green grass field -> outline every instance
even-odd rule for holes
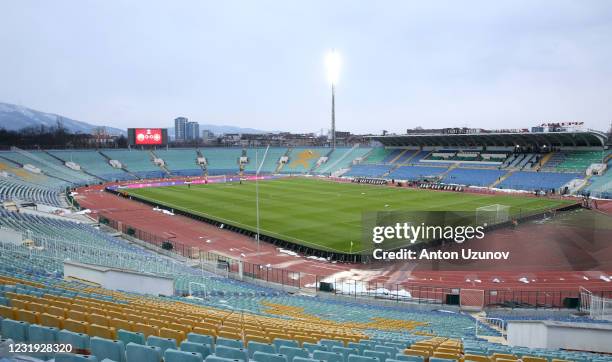
[[[322,250],[355,253],[366,249],[361,246],[362,232],[362,216],[364,212],[389,211],[473,211],[479,207],[494,204],[509,205],[511,214],[528,213],[569,204],[565,201],[526,197],[445,192],[344,183],[302,178],[287,178],[259,182],[260,229],[261,233]],[[242,184],[234,183],[225,183],[202,185],[162,187],[129,190],[129,193],[158,203],[174,209],[180,209],[254,231],[256,227],[255,183],[250,181]]]

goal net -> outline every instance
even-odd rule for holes
[[[496,204],[491,204],[493,205],[488,205],[477,208],[475,213],[476,225],[494,225],[510,221],[510,207],[506,205]]]

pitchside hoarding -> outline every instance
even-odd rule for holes
[[[153,145],[158,145],[162,146],[167,144],[167,129],[163,128],[128,128],[128,138],[130,146]]]

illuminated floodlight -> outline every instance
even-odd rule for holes
[[[326,55],[325,62],[327,73],[328,81],[333,85],[337,84],[339,78],[341,63],[341,59],[339,53],[333,49]]]

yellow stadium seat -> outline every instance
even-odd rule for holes
[[[0,317],[10,319],[16,319],[16,309],[2,305],[0,305]]]
[[[243,339],[241,334],[239,333],[233,333],[224,331],[220,331],[217,333],[217,337],[221,337],[225,338],[241,340]]]
[[[433,357],[440,358],[449,359],[460,360],[460,355],[455,353],[433,352]]]
[[[85,306],[74,303],[70,305],[69,310],[75,312],[80,312],[84,314],[88,313],[88,308]]]
[[[87,334],[88,330],[88,323],[84,321],[75,320],[71,319],[65,319],[63,325],[64,323],[64,329],[77,333],[80,333]]]
[[[66,310],[60,307],[55,306],[51,305],[48,305],[46,309],[45,313],[59,317],[64,318],[66,317]]]
[[[506,354],[496,353],[492,355],[491,358],[493,361],[497,361],[499,359],[510,360],[514,361],[519,359],[515,356],[510,354]]]
[[[404,350],[404,354],[406,355],[410,355],[421,356],[425,359],[427,360],[428,359],[430,355],[428,351],[411,349],[412,348]]]
[[[187,324],[171,323],[167,323],[166,328],[181,331],[185,333],[185,334],[190,333],[192,332],[192,328],[191,324]]]
[[[113,310],[107,310],[107,316],[111,318],[120,319],[125,319],[125,317],[124,313],[119,311]]]
[[[530,356],[522,356],[521,359],[524,362],[548,362],[548,360],[546,358]]]
[[[89,324],[88,334],[91,336],[96,336],[101,338],[112,339],[116,339],[116,332],[114,328],[110,327],[93,324]]]
[[[193,328],[193,332],[199,334],[207,335],[216,337],[217,335],[217,331],[214,329],[199,327],[197,326]]]
[[[116,329],[117,330],[122,329],[128,331],[133,331],[133,324],[135,323],[125,320],[116,318],[112,318],[110,321],[110,326]]]
[[[176,340],[177,344],[180,344],[186,337],[186,336],[185,332],[168,328],[161,328],[159,334],[160,337],[167,338],[172,338]]]
[[[45,313],[46,311],[46,305],[39,303],[33,302],[29,302],[27,305],[27,310],[40,313]]]
[[[87,322],[88,318],[88,314],[77,310],[68,310],[67,313],[67,319],[71,319],[73,320]]]
[[[310,336],[300,335],[294,335],[293,338],[294,340],[298,341],[300,345],[303,345],[304,342],[313,343],[317,343],[318,341],[318,339],[314,337]]]
[[[36,312],[28,311],[30,310],[17,309],[17,313],[16,318],[21,321],[27,322],[31,324],[38,324],[40,321],[39,317],[40,313]]]
[[[159,336],[159,328],[155,326],[141,323],[134,323],[133,326],[133,331],[143,333],[144,336],[147,337],[150,335],[157,336]]]
[[[490,360],[487,356],[475,355],[467,354],[465,355],[464,356],[464,361],[485,362],[490,362]]]
[[[250,341],[265,343],[271,343],[272,341],[267,337],[263,335],[259,334],[245,334],[245,338],[244,338],[247,343]]]
[[[40,323],[44,326],[50,327],[54,327],[59,329],[63,329],[63,317],[61,317],[47,313],[41,313],[40,316]]]
[[[19,309],[27,310],[27,306],[28,302],[24,300],[18,299],[13,298],[12,300],[11,298],[10,305],[13,307]]]
[[[88,317],[88,322],[91,324],[95,324],[95,325],[108,327],[109,326],[110,318],[104,315],[94,314],[89,314]]]

